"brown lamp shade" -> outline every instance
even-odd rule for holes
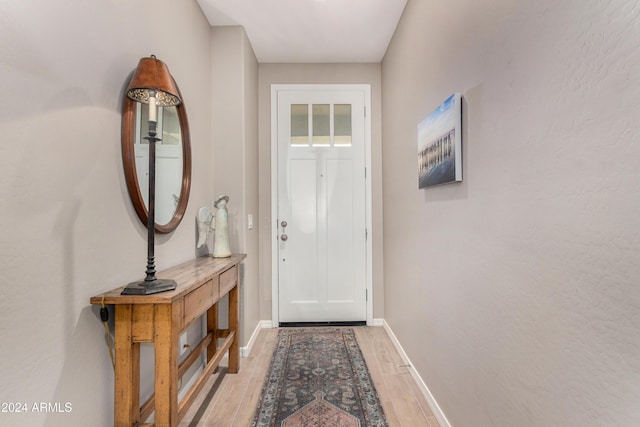
[[[165,63],[157,59],[153,55],[150,57],[141,58],[134,75],[131,80],[127,89],[127,96],[135,101],[143,103],[148,103],[149,99],[149,91],[156,91],[156,104],[161,107],[166,107],[178,105],[181,101],[177,87]]]

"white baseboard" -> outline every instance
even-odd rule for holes
[[[434,415],[438,421],[441,427],[451,427],[451,425],[423,380],[416,370],[388,324],[383,318],[382,321],[382,325],[388,334],[401,357],[403,361],[403,363],[409,365],[408,370],[418,385]]]
[[[374,326],[379,327],[384,325],[384,319],[376,318],[374,318],[368,326]]]
[[[250,338],[246,346],[240,348],[240,354],[242,358],[248,357],[258,335],[261,329],[266,328],[271,328],[271,321],[263,320],[259,321]]]

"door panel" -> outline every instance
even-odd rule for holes
[[[350,300],[355,298],[353,286],[349,284],[358,279],[354,275],[353,260],[354,250],[354,238],[353,233],[354,229],[353,182],[353,169],[351,160],[338,159],[327,161],[327,179],[328,187],[327,196],[328,200],[327,205],[334,208],[327,210],[327,229],[328,293],[327,298],[331,302]]]
[[[287,270],[291,272],[290,282],[300,284],[291,288],[291,299],[295,301],[318,301],[317,287],[318,270],[316,261],[318,257],[318,236],[315,232],[317,225],[317,207],[316,192],[317,184],[316,161],[311,159],[293,159],[290,164],[291,169],[290,178],[290,214],[282,216],[289,218],[289,226],[285,228],[290,238],[289,243],[282,241],[283,251],[286,244],[291,245],[295,242],[296,251],[291,251],[287,256]]]
[[[366,267],[365,214],[364,97],[362,91],[284,91],[278,93],[278,226],[278,286],[279,318],[280,322],[357,321],[366,320]]]

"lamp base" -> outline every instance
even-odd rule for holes
[[[176,281],[168,279],[158,279],[151,281],[144,281],[132,282],[125,287],[121,293],[121,295],[148,295],[172,290],[176,289],[177,284]]]

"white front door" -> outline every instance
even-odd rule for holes
[[[277,158],[278,292],[279,322],[365,321],[367,316],[366,256],[365,165],[365,96],[361,90],[283,90],[277,92]]]

